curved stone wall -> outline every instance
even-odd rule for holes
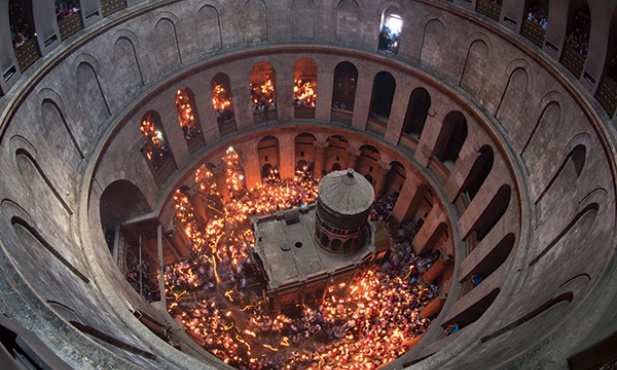
[[[255,169],[260,167],[256,154],[259,141],[268,135],[278,138],[281,169],[293,171],[294,136],[310,131],[320,143],[337,134],[346,138],[352,151],[369,144],[380,151],[383,163],[402,162],[407,174],[402,193],[394,212],[400,219],[405,218],[416,194],[428,187],[436,190],[440,211],[448,221],[450,250],[457,258],[447,303],[421,342],[391,366],[402,367],[417,363],[418,368],[511,367],[561,367],[601,325],[617,325],[603,314],[615,305],[615,146],[607,117],[561,66],[504,27],[448,3],[353,1],[330,2],[249,0],[245,5],[213,1],[151,2],[132,7],[91,26],[33,66],[2,100],[1,155],[2,266],[0,303],[4,313],[39,336],[61,359],[77,368],[111,367],[178,368],[219,367],[224,366],[210,355],[184,342],[185,355],[161,341],[132,315],[144,313],[162,323],[167,319],[133,292],[115,265],[101,230],[100,200],[106,189],[119,182],[132,184],[143,196],[137,216],[170,220],[169,196],[199,164],[219,157],[231,143]],[[265,124],[255,121],[249,96],[249,70],[260,61],[268,61],[276,71],[277,119]],[[141,151],[144,142],[138,126],[146,112],[157,112],[173,155],[172,165],[165,175],[152,171]],[[310,57],[317,65],[317,100],[314,119],[295,119],[292,95],[295,61]],[[359,72],[352,118],[343,121],[331,107],[335,69],[340,62],[351,62]],[[189,149],[178,124],[174,101],[178,88],[187,86],[193,93],[204,136],[201,148]],[[219,73],[228,75],[233,98],[235,130],[220,132],[211,103],[210,80]],[[387,123],[370,117],[371,94],[377,74],[387,71],[397,83]],[[377,51],[381,13],[396,6],[404,21],[398,54]],[[411,95],[416,88],[425,88],[432,100],[423,132],[416,136],[403,133]],[[465,120],[468,132],[455,160],[443,164],[439,155],[452,137],[453,113]],[[472,200],[463,193],[468,181],[477,175],[478,162],[490,151],[493,165]],[[491,272],[480,285],[470,290],[465,281],[478,270]],[[443,328],[454,322],[463,327],[457,334],[443,337]]]

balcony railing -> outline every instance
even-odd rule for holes
[[[561,60],[562,65],[572,72],[576,78],[580,78],[584,67],[585,61],[585,56],[581,55],[578,50],[577,50],[567,45],[564,48]]]
[[[126,8],[127,6],[126,0],[102,0],[100,1],[102,12],[104,17],[106,17],[121,10]]]
[[[39,49],[37,41],[35,37],[32,37],[24,42],[24,44],[14,49],[16,58],[19,65],[20,70],[22,73],[29,67],[37,60],[41,57],[41,53]]]
[[[82,29],[84,28],[81,17],[81,10],[73,13],[67,17],[59,21],[58,22],[58,26],[60,31],[61,39],[65,40]]]
[[[523,25],[521,32],[523,36],[531,41],[539,47],[543,47],[544,42],[545,38],[545,31],[542,26],[538,24],[528,20],[524,20]]]
[[[614,115],[617,108],[617,81],[614,80],[608,77],[605,77],[599,87],[596,93],[596,97],[601,104],[607,112],[611,117]]]
[[[491,2],[487,0],[478,0],[476,7],[476,11],[489,17],[499,22],[501,11],[501,5]]]

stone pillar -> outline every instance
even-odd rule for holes
[[[331,119],[331,110],[333,89],[334,67],[330,67],[326,65],[321,69],[317,76],[317,96],[315,112],[315,119],[322,121],[329,122]]]
[[[431,284],[439,278],[449,265],[450,265],[454,262],[452,257],[448,255],[444,256],[440,256],[434,263],[431,267],[422,277],[422,282],[427,285]]]
[[[443,210],[438,205],[434,205],[414,239],[413,244],[416,254],[422,254],[428,252],[433,249],[435,245],[446,229],[446,222]]]
[[[420,312],[420,317],[429,319],[434,317],[437,316],[443,307],[445,300],[446,299],[441,296],[439,296],[434,299],[425,306]]]
[[[375,71],[363,69],[358,71],[360,78],[358,78],[352,121],[352,128],[362,131],[366,130],[371,100],[371,94],[373,87],[373,80],[376,73]]]
[[[219,140],[220,134],[216,118],[216,114],[212,102],[212,93],[210,86],[212,76],[198,75],[191,82],[191,86],[189,86],[194,93],[195,103],[196,107],[193,107],[198,113],[205,142],[207,146],[214,145]],[[206,88],[197,88],[201,86]]]
[[[230,200],[229,191],[226,182],[226,163],[222,161],[222,163],[215,167],[211,169],[216,182],[217,188],[219,195],[224,202]]]
[[[325,156],[326,150],[330,143],[326,141],[320,141],[315,140],[313,144],[314,144],[316,151],[315,150],[314,173],[314,179],[321,179],[325,163]]]
[[[424,189],[421,183],[418,183],[413,177],[408,175],[406,178],[400,194],[394,207],[392,214],[395,220],[397,220],[399,224],[405,222],[409,221],[417,209],[421,201]]]
[[[42,56],[44,56],[48,54],[62,42],[61,37],[57,23],[55,8],[55,3],[50,1],[32,1],[32,11],[34,24],[30,24],[32,36],[36,38]]]
[[[347,168],[351,168],[355,170],[357,169],[358,160],[360,155],[360,150],[355,148],[349,147],[346,149],[348,154],[348,158],[346,166]]]
[[[10,32],[3,32],[0,36],[0,69],[3,73],[3,78],[0,78],[0,93],[4,94],[8,93],[8,90],[20,79],[21,73],[16,58],[12,41],[10,36]],[[4,24],[7,31],[9,30],[9,12],[4,11],[0,13],[0,24]],[[3,4],[8,7],[8,2]]]
[[[293,96],[293,70],[286,65],[278,65],[273,65],[273,66],[277,72],[276,77],[275,93],[276,95],[276,107],[278,118],[278,120],[285,121],[293,120],[294,115]]]
[[[232,81],[233,86],[232,91],[232,101],[236,126],[238,131],[243,131],[249,129],[253,124],[253,112],[251,108],[250,95],[250,91],[249,86],[245,85],[246,81]]]
[[[423,131],[418,144],[418,148],[415,153],[414,158],[424,167],[428,167],[430,159],[435,151],[437,143],[444,125],[439,121],[430,115],[430,110]]]
[[[385,141],[397,146],[400,139],[406,116],[410,93],[407,89],[399,89],[401,88],[395,90],[395,95],[394,95],[390,114],[384,136]],[[404,76],[402,79],[397,79],[397,85],[404,86],[411,84]]]
[[[241,157],[243,161],[243,167],[245,179],[245,183],[248,190],[255,187],[257,184],[261,184],[261,177],[259,161],[258,157],[255,153],[255,147],[253,143],[251,147],[253,151],[246,154],[249,146],[244,146],[242,151],[243,155]]]
[[[290,133],[285,135],[277,135],[279,142],[279,161],[278,165],[280,177],[282,179],[293,178],[295,174],[295,144],[294,137]]]
[[[379,170],[378,174],[374,188],[375,197],[380,196],[384,192],[388,175],[392,167],[387,162],[379,161]]]

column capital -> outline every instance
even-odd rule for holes
[[[313,144],[318,152],[325,152],[325,151],[329,146],[329,142],[327,141],[321,141],[315,140],[313,143]]]
[[[350,157],[359,157],[361,153],[360,149],[355,148],[348,146],[346,149],[347,152]]]
[[[390,171],[392,167],[388,162],[382,161],[378,161],[379,169],[380,173],[385,174],[386,174]]]

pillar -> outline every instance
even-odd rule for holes
[[[391,169],[391,165],[383,161],[379,161],[379,170],[378,174],[374,188],[375,197],[382,195],[385,189],[386,185],[386,181],[389,173]]]
[[[434,299],[425,306],[420,312],[420,317],[429,319],[434,317],[437,316],[443,307],[445,300],[446,299],[441,296],[439,296]]]
[[[357,169],[358,160],[360,155],[360,150],[355,148],[349,147],[347,148],[348,158],[346,166],[347,168],[351,168],[355,170]]]
[[[222,161],[222,163],[215,167],[211,169],[216,182],[218,192],[220,196],[223,201],[227,201],[230,199],[229,192],[226,182],[226,163]]]
[[[325,65],[320,67],[322,67],[317,76],[317,96],[315,112],[315,118],[320,121],[329,122],[331,119],[331,110],[333,89],[334,71],[334,67]]]
[[[235,121],[236,127],[238,131],[244,131],[250,128],[253,124],[253,112],[251,108],[250,95],[250,89],[245,85],[246,81],[237,81],[231,81],[233,87],[231,91],[232,95],[232,101]]]
[[[315,140],[313,144],[314,144],[316,150],[315,154],[314,169],[314,179],[321,179],[325,163],[325,158],[326,150],[330,143],[326,141],[320,141]]]
[[[422,280],[426,285],[431,284],[435,281],[441,276],[448,266],[453,263],[453,258],[448,255],[444,256],[440,256],[426,273],[422,276]]]
[[[425,186],[423,184],[416,181],[413,176],[407,176],[400,194],[393,209],[393,217],[399,223],[403,223],[409,221],[414,213],[415,213],[419,205],[425,190]]]
[[[416,254],[422,254],[432,250],[435,245],[446,229],[446,222],[443,210],[438,205],[434,205],[414,239],[413,244]]]
[[[436,149],[437,144],[443,128],[444,124],[429,114],[426,120],[424,129],[420,138],[417,149],[414,155],[414,159],[423,167],[428,167],[431,158]],[[436,113],[432,111],[434,115]]]
[[[279,159],[278,167],[281,180],[282,179],[290,178],[293,179],[295,174],[295,139],[293,135],[289,134],[283,135],[277,135],[279,142]]]

